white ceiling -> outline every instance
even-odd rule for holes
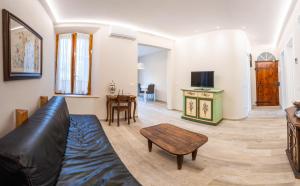
[[[296,0],[39,0],[45,1],[52,13],[55,18],[57,23],[74,22],[85,22],[110,23],[122,25],[130,25],[141,29],[163,34],[174,37],[184,37],[219,29],[244,29],[248,35],[252,43],[265,45],[274,44],[279,35],[289,9]]]
[[[167,50],[167,49],[156,47],[145,45],[140,45],[142,44],[138,45],[138,57],[141,57],[152,54],[165,50]]]

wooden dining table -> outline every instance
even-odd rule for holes
[[[106,95],[106,104],[107,114],[106,121],[109,121],[109,125],[111,125],[111,121],[113,116],[111,115],[112,113],[112,107],[114,103],[117,103],[117,95]],[[136,96],[134,95],[127,95],[130,96],[130,104],[134,103],[133,104],[133,112],[130,112],[130,118],[133,118],[133,121],[136,122],[135,118],[136,106],[137,105],[136,100]]]

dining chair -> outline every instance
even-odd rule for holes
[[[141,85],[142,84],[138,83],[138,95],[141,96],[139,95],[144,94],[144,92],[141,87]]]
[[[120,111],[121,112],[125,111],[125,121],[128,120],[128,124],[130,124],[130,117],[131,107],[131,103],[130,96],[126,95],[118,95],[116,105],[115,104],[112,108],[112,117],[111,119],[113,123],[114,121],[114,115],[115,109],[117,112],[117,125],[119,126]]]
[[[147,98],[147,100],[149,95],[152,96],[153,101],[155,101],[155,85],[153,84],[149,84],[146,92]]]

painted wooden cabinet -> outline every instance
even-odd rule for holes
[[[183,93],[183,113],[182,118],[185,119],[201,123],[208,124],[216,125],[220,123],[222,121],[223,117],[223,110],[222,112],[223,106],[222,102],[223,96],[223,90],[209,89],[211,90],[196,90],[182,89]]]
[[[297,108],[293,106],[286,109],[285,108],[286,113],[287,123],[287,146],[286,153],[292,169],[296,178],[300,180],[300,121],[295,115]]]

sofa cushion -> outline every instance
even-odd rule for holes
[[[37,185],[41,186],[46,185],[55,185],[61,169],[61,162],[63,161],[69,124],[69,112],[65,101],[63,97],[53,97],[46,105],[39,109],[31,116],[27,122],[20,127],[14,130],[0,140],[0,176],[1,184],[6,183],[3,185]]]
[[[96,116],[88,115],[71,115],[70,125],[65,156],[62,169],[58,181],[57,185],[118,185],[131,186],[140,185],[127,169],[113,149],[99,121]]]

